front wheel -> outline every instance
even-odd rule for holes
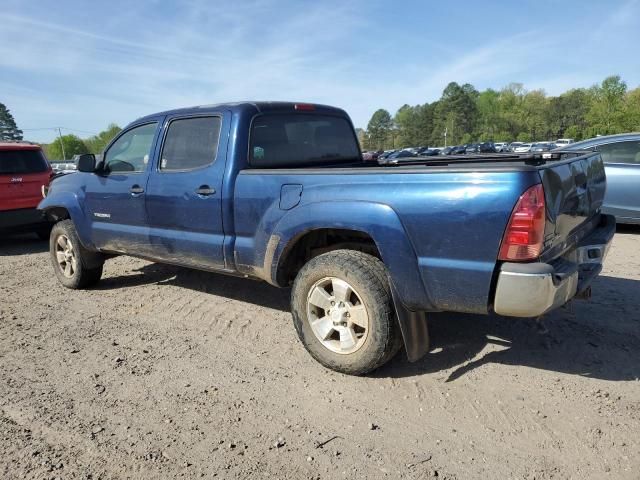
[[[88,287],[98,282],[102,276],[103,263],[98,254],[88,251],[81,245],[72,221],[67,219],[55,224],[50,234],[50,255],[55,274],[61,284],[70,289],[80,289]]]
[[[379,367],[393,357],[401,346],[401,338],[398,326],[391,307],[392,301],[385,267],[379,259],[359,251],[337,250],[314,257],[302,268],[295,279],[292,291],[292,311],[294,322],[299,338],[309,353],[324,366],[339,372],[356,375],[365,374]]]

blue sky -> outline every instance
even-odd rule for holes
[[[176,2],[139,0],[98,2],[0,0],[0,102],[7,104],[28,139],[48,142],[56,135],[52,130],[29,130],[57,126],[71,128],[82,137],[104,129],[110,121],[123,125],[143,115],[175,107],[239,100],[297,100],[327,103],[347,109],[357,126],[365,126],[374,110],[383,107],[393,112],[404,103],[414,104],[435,101],[449,81],[468,82],[479,88],[500,88],[510,82],[523,82],[527,89],[543,88],[548,94],[557,94],[573,87],[588,87],[611,74],[620,74],[633,89],[640,84],[640,63],[637,50],[640,43],[640,0],[604,1],[420,1],[345,0],[331,1],[276,0],[218,1],[196,0]]]

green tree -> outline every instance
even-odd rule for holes
[[[500,95],[496,90],[488,89],[477,95],[476,104],[478,112],[478,138],[483,141],[488,140],[494,140],[497,138],[496,133],[502,129],[502,121],[500,107]]]
[[[454,82],[450,82],[444,90],[435,113],[434,126],[432,133],[432,138],[442,138],[446,128],[451,143],[459,142],[465,134],[472,135],[474,130],[477,114],[476,98],[477,92],[471,85],[467,84],[461,86]]]
[[[557,97],[550,98],[547,111],[546,120],[554,138],[567,138],[582,139],[587,126],[587,115],[589,111],[591,103],[591,97],[585,89],[573,89],[564,93]]]
[[[444,135],[434,138],[432,136],[434,129],[434,116],[437,109],[438,101],[430,104],[426,103],[416,107],[417,136],[416,143],[417,146],[435,146],[444,144]]]
[[[622,113],[622,124],[624,131],[628,132],[635,131],[640,131],[640,88],[637,88],[628,92],[625,97]]]
[[[513,139],[518,139],[522,131],[526,128],[524,124],[524,96],[526,92],[522,84],[518,83],[512,83],[501,89],[499,99],[501,123],[503,123],[502,130],[508,133],[507,139],[511,141]]]
[[[620,123],[623,103],[627,88],[626,82],[622,81],[620,76],[617,75],[608,77],[599,85],[592,87],[591,92],[593,99],[588,117],[590,121],[591,134],[608,134],[617,133],[623,129]]]
[[[47,157],[51,160],[56,160],[71,159],[75,155],[86,153],[90,153],[84,141],[77,136],[72,134],[68,134],[58,138],[56,141],[46,146],[46,151]],[[63,155],[63,151],[62,144],[64,147],[64,157]]]
[[[402,147],[408,147],[419,146],[421,138],[419,115],[421,106],[414,107],[404,104],[397,112],[394,118],[395,124],[397,128],[397,137],[398,145]]]
[[[447,131],[447,145],[458,144],[481,140],[508,141],[517,140],[522,141],[551,140],[563,137],[579,140],[590,136],[640,130],[640,88],[628,91],[626,83],[618,76],[610,76],[600,84],[588,89],[579,88],[570,90],[558,96],[547,96],[543,90],[527,91],[521,83],[511,83],[498,91],[490,89],[479,92],[470,84],[459,85],[453,81],[447,85],[438,101],[428,104],[411,106],[406,104],[400,107],[392,119],[387,110],[378,110],[371,119],[367,131],[367,138],[371,149],[395,146],[435,146],[444,144],[443,134]]]
[[[391,116],[387,110],[383,109],[378,109],[372,116],[369,122],[368,121],[367,132],[370,143],[370,148],[379,149],[384,149],[389,143],[390,137],[393,144],[393,137],[392,133],[393,127],[393,121]]]
[[[88,150],[88,153],[101,154],[104,150],[106,146],[122,129],[117,125],[112,123],[113,124],[109,124],[106,130],[102,131],[96,135],[88,138],[84,142]]]
[[[23,133],[17,126],[12,114],[6,106],[2,103],[0,103],[0,140],[11,140],[18,141],[23,139]]]
[[[547,100],[544,91],[540,90],[535,90],[526,93],[523,98],[522,105],[524,116],[524,126],[532,141],[540,140],[544,140],[551,135],[550,131],[545,120],[547,105]]]

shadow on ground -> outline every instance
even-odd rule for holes
[[[547,316],[542,324],[530,319],[518,319],[502,317],[445,313],[429,314],[431,352],[417,363],[408,363],[403,351],[389,364],[372,375],[378,377],[403,377],[445,371],[449,372],[447,381],[453,381],[486,364],[519,365],[581,376],[620,381],[640,379],[640,296],[640,281],[613,277],[602,276],[595,280],[594,286],[595,298],[590,302],[578,301]],[[97,288],[109,289],[148,284],[177,286],[287,312],[289,308],[289,290],[276,288],[261,282],[167,265],[149,264],[140,268],[135,275],[105,278]]]
[[[640,234],[640,225],[632,224],[617,224],[616,227],[616,233],[631,234]]]
[[[49,243],[45,240],[41,240],[34,234],[26,234],[12,235],[0,233],[0,256],[10,256],[25,255],[46,252],[49,248]]]
[[[95,288],[99,290],[106,290],[151,284],[170,285],[241,301],[285,312],[289,312],[289,289],[279,289],[266,283],[243,278],[163,264],[150,263],[136,270],[134,275],[130,275],[111,277],[105,277]]]
[[[515,319],[506,317],[469,315],[446,313],[430,315],[431,352],[418,362],[411,364],[402,353],[374,375],[382,377],[403,377],[448,370],[447,381],[454,381],[469,372],[488,364],[518,365],[562,373],[615,381],[626,381],[640,379],[640,281],[604,276],[595,280],[594,287],[597,297],[590,302],[577,301],[548,315],[541,324],[532,319]]]

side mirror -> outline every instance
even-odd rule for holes
[[[77,170],[81,172],[90,173],[94,173],[96,170],[96,159],[94,154],[82,154],[78,156],[77,165]]]

